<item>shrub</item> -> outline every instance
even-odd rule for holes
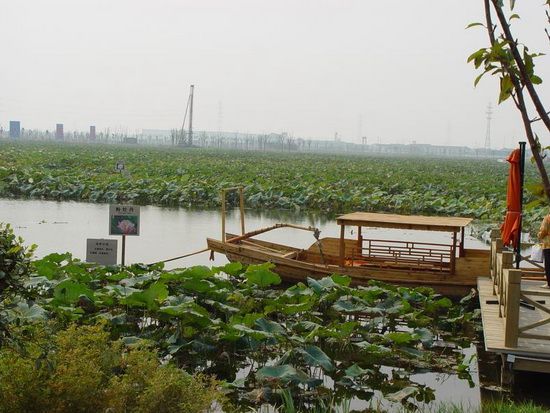
[[[24,247],[22,238],[15,235],[11,226],[0,222],[0,294],[9,287],[20,287],[21,278],[28,273],[32,256],[36,246]]]
[[[18,413],[51,412],[55,413],[128,412],[144,413],[153,411],[170,413],[174,412],[197,413],[206,411],[216,400],[220,400],[222,394],[217,390],[218,382],[203,376],[192,376],[172,365],[162,365],[153,351],[142,348],[127,350],[120,341],[111,341],[101,326],[72,326],[54,336],[47,337],[40,331],[32,335],[23,353],[7,347],[0,350],[0,413]]]

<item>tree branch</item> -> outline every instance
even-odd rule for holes
[[[523,124],[528,142],[530,147],[541,178],[546,197],[550,202],[550,180],[546,171],[532,127],[527,108],[525,103],[522,84],[519,79],[516,73],[505,60],[500,63],[511,79],[515,92],[514,101],[521,114]],[[496,9],[495,0],[484,0],[487,26],[488,33],[491,45],[495,45],[495,28],[492,23],[491,10],[489,6],[489,1],[492,1]]]
[[[517,65],[522,83],[526,86],[528,92],[538,113],[549,132],[550,130],[550,119],[532,83],[518,49],[517,44],[512,35],[510,28],[503,11],[499,4],[499,0],[491,0],[505,37],[509,44],[512,55]]]
[[[539,117],[531,119],[531,123],[533,123],[542,120],[540,119],[542,118]],[[550,112],[547,112],[547,115],[550,115]]]

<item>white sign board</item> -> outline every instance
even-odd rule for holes
[[[87,239],[86,258],[86,262],[91,262],[96,263],[102,265],[117,265],[117,247],[118,241],[110,239]]]
[[[110,205],[109,212],[109,235],[130,235],[135,236],[139,235],[140,219],[140,210],[139,206],[131,205]]]
[[[122,173],[125,168],[125,165],[123,161],[118,161],[115,166],[115,170],[118,172]]]

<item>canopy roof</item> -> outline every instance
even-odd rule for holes
[[[426,216],[404,215],[360,212],[354,212],[337,217],[337,225],[345,225],[369,227],[392,228],[418,230],[438,231],[449,232],[458,232],[472,221],[472,218],[458,217],[446,217]]]

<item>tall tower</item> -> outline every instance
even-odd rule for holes
[[[485,142],[485,146],[484,146],[487,150],[491,149],[491,139],[490,141],[491,135],[491,130],[490,126],[491,126],[492,113],[493,115],[491,103],[489,103],[487,107],[486,115],[487,115],[486,119],[487,119],[486,131]]]

